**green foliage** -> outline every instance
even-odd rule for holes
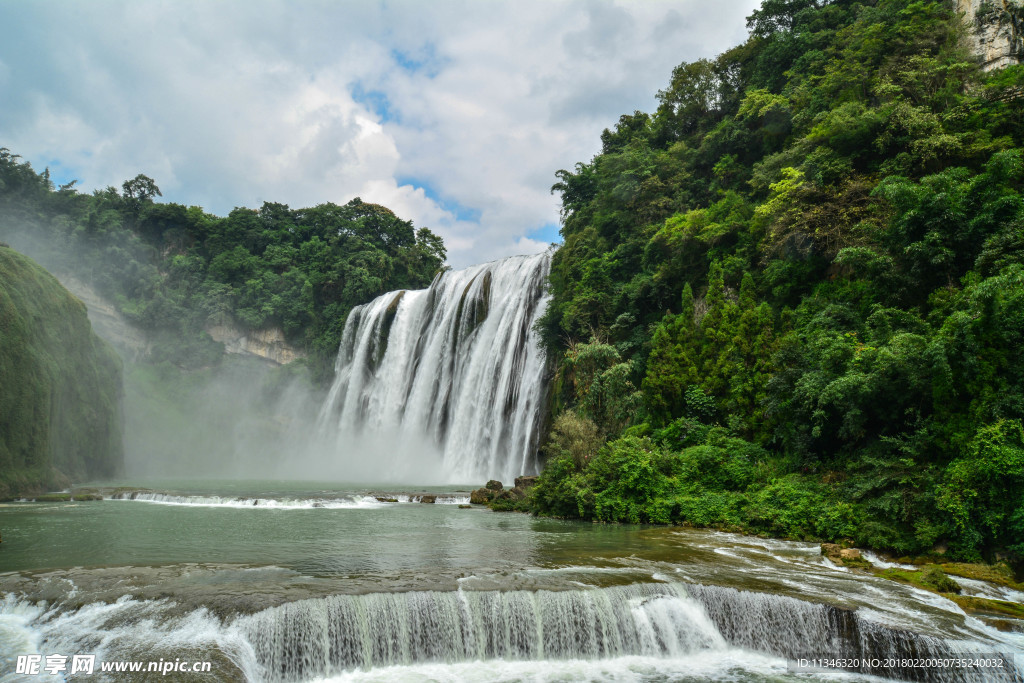
[[[962,554],[978,556],[981,551],[1008,546],[1018,552],[1024,551],[1024,433],[1020,420],[1012,420],[981,427],[967,448],[963,456],[953,461],[946,469],[943,482],[938,489],[937,506],[950,515],[954,529],[954,537]]]
[[[344,206],[326,204],[302,210],[267,202],[258,211],[238,207],[225,217],[211,216],[198,208],[153,201],[162,194],[153,179],[141,174],[125,182],[120,193],[112,187],[89,196],[76,193],[70,185],[55,190],[46,171],[38,174],[6,149],[0,149],[0,237],[35,255],[47,268],[92,284],[155,341],[150,362],[168,361],[188,370],[216,364],[224,352],[204,332],[215,324],[237,324],[252,330],[279,327],[290,342],[312,353],[314,368],[322,378],[330,372],[349,309],[389,290],[426,287],[442,266],[446,253],[442,240],[425,227],[417,230],[385,207],[355,199]]]
[[[913,0],[766,0],[749,18],[750,40],[716,58],[679,65],[653,113],[633,112],[602,134],[602,152],[558,176],[565,244],[553,257],[550,305],[538,328],[558,363],[558,411],[576,410],[591,417],[611,442],[596,457],[548,474],[547,491],[565,488],[574,504],[560,507],[550,497],[533,503],[538,513],[610,520],[685,522],[799,537],[827,537],[914,555],[944,543],[954,557],[973,558],[1007,552],[1024,558],[1024,522],[1016,460],[1019,426],[1024,419],[1024,372],[1017,356],[1024,345],[1024,126],[1021,66],[984,72],[965,50],[965,30],[948,3]],[[630,418],[613,420],[598,406],[629,405]],[[744,460],[741,442],[762,450]],[[597,380],[614,367],[617,384]]]
[[[34,262],[7,247],[0,247],[0,499],[21,492],[65,486],[70,478],[80,480],[96,477],[111,477],[120,471],[122,461],[121,390],[121,362],[111,348],[93,334],[83,304],[68,293],[53,277]]]

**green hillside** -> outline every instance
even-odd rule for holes
[[[657,111],[628,113],[602,135],[602,153],[557,174],[562,204],[564,245],[553,258],[553,301],[541,326],[548,347],[557,359],[554,423],[547,467],[532,502],[538,513],[610,521],[690,523],[800,538],[845,540],[906,554],[940,552],[967,559],[1024,554],[1024,229],[1024,66],[983,72],[967,46],[967,27],[949,3],[908,0],[767,0],[749,18],[750,39],[715,59],[681,64],[659,96]]]
[[[56,279],[32,260],[0,244],[0,498],[68,485],[69,481],[115,476],[122,466],[122,363],[110,347],[92,333],[84,305],[63,288]]]

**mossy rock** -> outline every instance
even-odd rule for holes
[[[977,614],[995,615],[1006,616],[1024,620],[1024,605],[1006,601],[985,598],[974,596],[951,595],[947,596],[966,611]]]
[[[938,593],[957,595],[961,592],[961,587],[946,575],[939,566],[933,565],[925,570],[909,570],[894,568],[886,569],[877,573],[885,578],[908,584]]]
[[[858,556],[859,557],[845,557],[841,558],[842,565],[849,568],[869,569],[873,566],[871,562],[862,557]]]
[[[470,503],[480,505],[486,504],[493,498],[494,492],[486,488],[482,488],[473,491],[470,496]]]
[[[1016,582],[1012,568],[1006,562],[1000,562],[992,565],[973,563],[944,563],[940,565],[945,574],[971,579],[979,580],[1024,591],[1024,584]]]
[[[943,570],[937,566],[932,566],[923,573],[920,580],[923,585],[932,589],[940,593],[950,593],[957,594],[961,593],[961,587],[953,579],[949,578]]]
[[[70,502],[73,496],[69,493],[50,493],[37,496],[34,498],[34,502],[41,502],[45,503],[54,502]]]

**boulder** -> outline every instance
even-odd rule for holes
[[[861,559],[861,553],[858,549],[854,548],[845,548],[840,550],[840,558],[844,560],[849,559]]]
[[[830,560],[838,564],[841,562],[841,556],[842,548],[838,544],[832,543],[821,543],[821,554]]]
[[[425,494],[420,497],[419,502],[427,504],[434,504],[436,501],[436,495],[430,494]]]
[[[489,502],[494,495],[494,492],[486,488],[481,488],[472,492],[470,496],[470,502],[473,504],[485,504]]]
[[[512,499],[517,500],[523,500],[526,496],[526,491],[522,488],[517,486],[509,490]]]
[[[500,491],[504,488],[502,482],[495,480],[489,480],[485,486],[485,488],[491,491]]]
[[[514,484],[515,488],[519,488],[525,490],[535,485],[539,477],[535,475],[533,476],[524,476],[516,477]]]

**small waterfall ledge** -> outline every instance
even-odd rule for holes
[[[379,479],[398,481],[430,464],[439,471],[434,478],[453,483],[470,483],[492,478],[506,480],[537,471],[536,451],[548,389],[547,363],[533,327],[550,299],[545,291],[551,256],[547,253],[511,258],[439,274],[427,290],[391,292],[351,311],[345,325],[337,362],[335,380],[319,416],[319,439],[342,458],[379,461]]]

